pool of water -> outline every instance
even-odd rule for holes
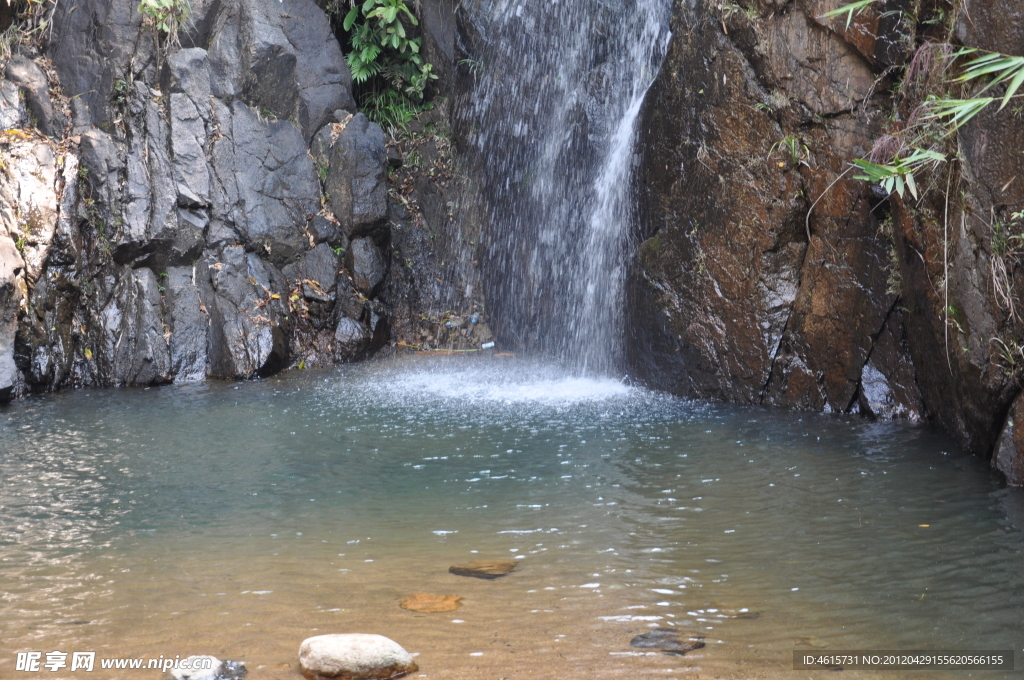
[[[302,638],[330,632],[376,632],[394,638],[417,655],[421,678],[526,678],[819,677],[826,673],[792,672],[793,650],[856,649],[1014,649],[1024,664],[1024,495],[1001,487],[982,460],[959,454],[948,440],[920,427],[694,403],[609,380],[566,377],[555,369],[511,358],[441,359],[411,357],[241,384],[210,384],[143,390],[88,390],[29,400],[0,410],[0,678],[31,677],[14,669],[16,651],[95,651],[100,658],[209,654],[246,662],[252,679],[299,679],[295,654]],[[649,628],[671,626],[705,637],[706,648],[679,658],[631,647],[628,641]],[[494,582],[449,575],[449,565],[474,559],[516,559],[518,570]],[[400,598],[418,592],[461,595],[464,606],[447,614],[419,614],[399,608]],[[89,673],[42,672],[45,677],[160,678],[159,671],[97,671]],[[930,673],[928,677],[968,677],[971,673]]]

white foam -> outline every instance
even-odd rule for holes
[[[559,368],[540,365],[528,367],[502,368],[493,366],[458,369],[450,365],[434,370],[417,369],[389,371],[372,389],[384,392],[387,396],[409,399],[437,398],[447,400],[500,404],[524,404],[565,405],[596,402],[629,396],[636,389],[615,378],[557,375],[562,372]]]

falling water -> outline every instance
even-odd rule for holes
[[[509,346],[556,355],[573,370],[585,373],[609,373],[617,366],[623,332],[623,281],[634,212],[631,197],[635,126],[646,92],[656,74],[667,45],[671,0],[565,0],[546,2],[501,0],[466,4],[466,66],[474,82],[456,110],[474,180],[485,204],[481,262],[491,320],[500,338]]]

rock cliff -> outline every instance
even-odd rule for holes
[[[894,97],[904,66],[929,39],[935,17],[953,14],[943,3],[887,1],[854,18],[822,16],[844,3],[832,0],[760,0],[744,9],[730,3],[676,2],[670,52],[645,104],[640,185],[647,218],[631,275],[631,367],[651,384],[686,395],[819,411],[929,420],[946,429],[965,449],[990,455],[1020,389],[1018,364],[1022,329],[1014,307],[1022,276],[1019,257],[999,251],[999,231],[1024,204],[1019,176],[1024,176],[1023,137],[1020,119],[1009,110],[981,116],[956,135],[963,161],[946,169],[920,201],[887,197],[848,172],[852,159],[866,157],[879,137],[912,114]],[[983,0],[968,1],[952,30],[964,45],[1024,55],[1024,11]],[[1013,433],[1003,435],[1002,458],[1015,457]],[[998,464],[1014,483],[1024,483],[1008,464]]]
[[[152,385],[216,378],[242,379],[270,374],[288,366],[313,366],[363,358],[420,329],[418,319],[464,302],[434,282],[437,257],[430,243],[406,243],[411,230],[447,232],[450,211],[410,214],[404,197],[389,184],[390,161],[384,131],[356,111],[349,70],[327,15],[311,0],[258,1],[192,0],[190,20],[174,40],[154,30],[139,12],[137,0],[78,0],[56,4],[51,35],[39,53],[26,44],[8,62],[0,90],[0,195],[0,399],[66,387]],[[395,259],[418,267],[392,274]],[[428,177],[419,194],[438,193]]]

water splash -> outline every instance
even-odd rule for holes
[[[422,408],[432,403],[450,409],[460,406],[469,408],[513,406],[540,409],[633,400],[645,394],[643,390],[612,378],[575,375],[559,366],[531,361],[480,361],[455,363],[445,360],[401,362],[379,372],[378,379],[363,388],[381,403],[416,403]]]
[[[456,124],[468,147],[463,150],[486,206],[481,266],[492,324],[501,339],[510,346],[554,355],[579,374],[613,373],[620,357],[623,332],[623,282],[634,213],[631,198],[635,127],[647,89],[656,74],[669,40],[670,0],[570,0],[535,3],[507,0],[465,4],[466,52],[471,55],[473,85],[455,110]]]

